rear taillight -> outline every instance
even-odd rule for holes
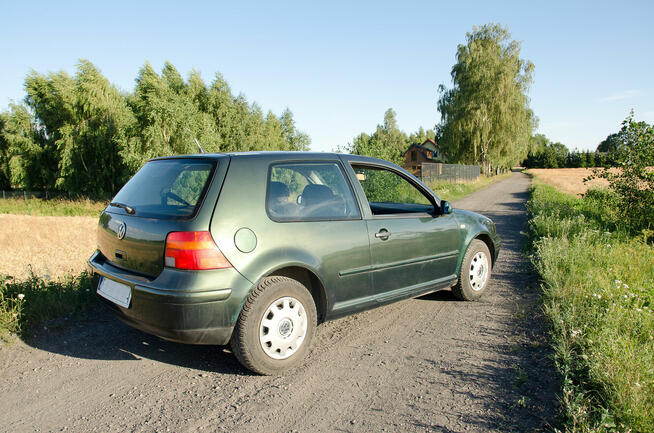
[[[166,239],[165,252],[165,266],[179,269],[198,270],[230,268],[231,265],[218,248],[211,235],[208,231],[199,231],[197,232],[173,232],[169,233]]]

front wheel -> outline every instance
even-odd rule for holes
[[[286,277],[274,276],[264,278],[258,286],[251,292],[246,301],[238,320],[230,343],[233,351],[239,362],[249,369],[259,374],[270,375],[280,374],[298,365],[309,352],[313,335],[316,327],[317,317],[315,304],[309,291],[297,281]]]
[[[459,279],[456,285],[451,289],[457,299],[465,301],[471,301],[478,300],[486,289],[491,276],[492,259],[487,245],[482,240],[474,239],[469,245],[464,256],[459,274]]]

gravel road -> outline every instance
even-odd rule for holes
[[[520,251],[526,222],[525,203],[530,179],[519,172],[453,204],[457,207],[481,212],[495,220],[504,245],[488,291],[480,302],[457,302],[448,291],[431,294],[321,325],[317,330],[313,351],[305,365],[285,377],[262,377],[251,375],[239,365],[227,349],[166,342],[127,327],[102,310],[94,311],[91,317],[42,332],[27,343],[17,342],[0,350],[0,431],[14,432],[29,431],[162,431],[298,432],[331,431],[357,432],[380,431],[493,432],[549,430],[555,414],[556,377],[544,336],[543,320],[538,308],[537,283]]]

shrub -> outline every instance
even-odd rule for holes
[[[613,155],[619,170],[598,169],[589,179],[596,177],[607,179],[611,190],[616,193],[616,201],[617,207],[625,224],[632,233],[643,232],[647,237],[652,235],[651,230],[654,223],[654,171],[652,167],[654,163],[654,128],[644,122],[634,122],[632,113],[623,123],[617,138],[617,149]]]
[[[51,281],[32,275],[27,280],[16,280],[11,277],[0,276],[0,338],[5,338],[9,334],[16,334],[20,336],[28,336],[35,326],[43,321],[69,314],[83,311],[95,301],[93,278],[86,271],[82,274],[55,281]]]

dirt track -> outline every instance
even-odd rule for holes
[[[480,211],[495,220],[504,245],[488,292],[479,303],[456,302],[448,291],[427,295],[321,325],[317,332],[313,352],[304,366],[285,377],[258,377],[243,369],[226,349],[169,343],[127,327],[101,310],[85,321],[66,326],[62,331],[47,331],[26,344],[20,342],[0,351],[0,431],[14,432],[23,431],[262,431],[275,432],[298,431],[385,431],[496,432],[546,430],[554,415],[556,380],[545,343],[537,301],[536,284],[520,251],[526,217],[524,209],[529,179],[519,173],[455,203],[456,207]]]

